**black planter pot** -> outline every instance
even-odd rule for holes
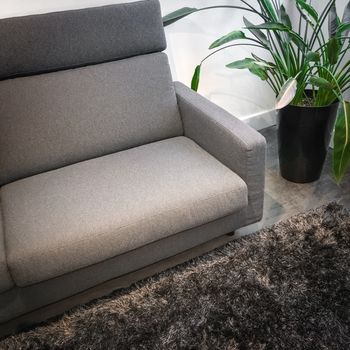
[[[338,107],[338,102],[329,106],[323,107],[307,107],[293,106],[289,105],[279,111],[277,120],[278,128],[278,138],[279,154],[280,170],[282,177],[292,182],[301,183],[313,182],[319,179],[322,171],[330,141],[332,132],[336,118]]]

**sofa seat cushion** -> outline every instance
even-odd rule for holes
[[[3,209],[4,223],[9,267],[17,285],[26,286],[64,274],[105,260],[174,234],[209,222],[237,211],[247,206],[247,187],[242,179],[186,137],[176,137],[86,161],[17,181],[2,187],[0,193]]]

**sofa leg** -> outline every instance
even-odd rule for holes
[[[235,231],[228,233],[227,236],[234,236],[235,235]]]

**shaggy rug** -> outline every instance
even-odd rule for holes
[[[40,326],[30,331],[10,337],[0,342],[0,349],[168,349],[250,349],[294,349],[312,350],[331,349],[350,349],[350,217],[343,207],[333,203],[307,213],[298,215],[247,237],[240,239],[210,253],[138,283],[127,289],[118,291],[112,295],[71,311],[60,318]]]

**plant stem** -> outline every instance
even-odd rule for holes
[[[330,0],[321,14],[319,21],[310,39],[310,45],[311,49],[314,45],[316,40],[316,38],[319,34],[319,33],[322,29],[323,24],[329,13],[331,9],[335,2],[335,0]]]
[[[200,8],[196,11],[195,12],[205,11],[208,10],[220,8],[224,8],[237,9],[246,11],[254,13],[258,15],[264,20],[266,21],[267,19],[267,17],[263,14],[253,8],[252,6],[248,5],[249,6],[248,8],[240,6],[224,5],[215,5],[217,6],[212,6]],[[240,1],[245,3],[244,1],[240,0]]]

